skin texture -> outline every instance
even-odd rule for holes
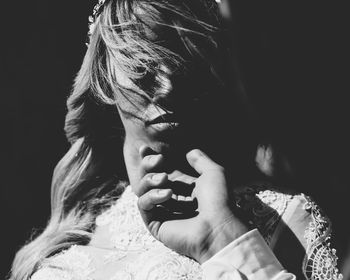
[[[140,196],[138,205],[145,224],[153,235],[169,247],[182,254],[189,256],[202,263],[231,242],[249,230],[236,216],[230,202],[230,188],[226,181],[224,168],[214,162],[200,150],[196,149],[189,152],[186,156],[189,163],[198,173],[198,177],[189,176],[180,172],[166,173],[153,173],[152,171],[161,169],[163,157],[158,155],[143,156],[142,167],[146,174],[137,185],[138,196]],[[189,188],[194,185],[190,196],[192,199],[184,201],[172,196],[175,190],[171,188],[173,181],[183,182]],[[157,206],[172,200],[173,204],[168,204],[163,207]],[[141,147],[140,151],[142,155],[145,148]],[[180,203],[180,207],[175,206]],[[190,207],[195,204],[194,208]]]
[[[224,168],[212,160],[201,150],[192,148],[192,143],[198,143],[195,136],[199,130],[192,126],[191,122],[180,121],[174,126],[165,121],[159,126],[148,122],[164,114],[173,114],[174,112],[150,101],[135,104],[121,101],[118,105],[120,114],[125,130],[124,155],[129,180],[134,192],[139,196],[139,208],[145,224],[154,237],[181,254],[186,255],[202,263],[225,246],[246,232],[247,228],[236,216],[230,202],[230,194],[232,188],[226,179]],[[173,77],[171,71],[163,66],[163,81],[165,86],[155,93],[157,100],[167,104],[174,100],[174,94],[176,89],[173,85]],[[120,82],[134,90],[132,83],[121,72],[117,74]],[[179,121],[189,119],[179,117]],[[183,102],[185,106],[192,103]],[[187,112],[185,107],[181,112]],[[184,134],[184,130],[189,132]]]
[[[236,210],[232,208],[231,193],[234,185],[228,181],[224,168],[207,155],[218,156],[221,152],[227,156],[229,149],[223,141],[229,139],[224,105],[229,104],[221,92],[207,64],[203,62],[203,58],[193,57],[186,51],[180,39],[172,38],[169,32],[162,32],[162,27],[150,24],[149,39],[156,42],[171,42],[167,48],[181,56],[185,62],[180,68],[165,62],[159,64],[154,72],[144,80],[134,83],[119,68],[114,69],[117,81],[120,86],[136,94],[128,95],[119,94],[117,105],[125,131],[124,156],[129,181],[134,191],[139,198],[138,204],[143,220],[153,236],[180,254],[186,255],[202,263],[225,246],[246,232],[247,228],[235,214]],[[150,97],[142,90],[152,88]]]

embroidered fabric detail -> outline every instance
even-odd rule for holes
[[[258,208],[254,208],[253,211],[257,219],[256,223],[258,227],[268,244],[269,244],[276,228],[281,219],[282,216],[285,212],[290,201],[292,200],[293,196],[269,190],[260,191],[257,195],[262,202],[263,206]],[[266,217],[268,219],[266,222]]]
[[[166,250],[151,250],[147,251],[136,260],[123,264],[122,270],[114,274],[110,280],[128,279],[143,280],[173,280],[177,279],[182,280],[202,280],[202,269],[198,263],[184,256],[179,255],[175,252],[168,249]]]
[[[91,260],[89,256],[78,249],[76,245],[74,245],[67,250],[66,250],[48,259],[44,262],[42,266],[39,270],[31,279],[34,280],[39,280],[43,279],[50,280],[93,280],[89,277],[94,270],[91,264]]]
[[[336,250],[331,248],[330,242],[331,236],[331,225],[330,221],[323,213],[319,206],[307,196],[303,195],[306,201],[304,209],[310,213],[312,219],[305,233],[305,236],[307,243],[306,253],[303,264],[303,271],[306,278],[312,280],[340,280],[343,278],[337,268],[337,261]]]
[[[96,226],[107,226],[111,236],[110,240],[115,251],[104,256],[104,263],[119,263],[120,269],[109,280],[129,279],[141,280],[165,280],[169,279],[194,280],[202,279],[202,270],[199,264],[193,260],[178,254],[165,246],[151,235],[145,226],[137,206],[137,196],[132,192],[131,187],[128,187],[116,203],[108,210],[96,218]]]
[[[110,233],[112,246],[116,249],[127,251],[147,250],[155,246],[155,243],[162,244],[151,235],[144,224],[138,209],[137,206],[137,196],[132,192],[131,187],[127,187],[122,196],[115,205],[98,217],[96,219],[96,226],[103,226],[108,225]]]
[[[122,270],[115,273],[109,280],[133,280],[135,279],[134,275],[135,273],[131,266],[127,264],[125,264]]]
[[[279,222],[287,207],[289,202],[293,199],[292,195],[285,194],[270,190],[259,190],[252,188],[246,188],[243,192],[236,194],[236,205],[240,208],[244,210],[249,217],[249,221],[250,225],[256,227],[259,231],[267,243],[270,244],[271,239]]]
[[[73,275],[70,273],[61,269],[56,269],[45,267],[47,268],[42,268],[35,273],[33,275],[30,279],[33,280],[73,280]]]
[[[125,251],[114,251],[109,253],[104,256],[103,263],[106,264],[122,260],[123,259],[127,256],[127,252]]]
[[[175,252],[168,249],[169,250],[164,251],[161,253],[154,251],[155,252],[150,251],[142,257],[140,263],[144,262],[148,259],[152,259],[152,264],[150,268],[146,270],[141,267],[137,268],[140,276],[147,275],[147,277],[138,279],[157,280],[171,280],[175,279],[186,280],[201,280],[203,275],[202,269],[198,263],[191,259],[187,257],[179,255]]]
[[[31,280],[92,280],[92,275],[103,275],[101,279],[112,280],[173,280],[177,279],[186,280],[200,280],[204,278],[201,266],[192,259],[180,255],[165,246],[151,235],[144,224],[137,206],[137,197],[128,186],[123,194],[111,208],[100,215],[96,220],[96,225],[105,227],[109,234],[112,250],[108,249],[103,255],[98,255],[99,261],[93,263],[89,256],[76,246],[48,259]],[[319,208],[313,202],[309,201],[304,208],[312,214],[312,221],[305,234],[308,246],[307,253],[304,263],[304,273],[309,280],[338,280],[342,279],[336,268],[336,260],[335,251],[331,249],[329,243],[330,228],[329,221],[322,214]],[[247,189],[237,195],[236,203],[249,218],[252,225],[258,229],[267,242],[270,241],[281,218],[285,212],[293,196],[284,194],[269,190]],[[98,263],[98,267],[93,266]]]

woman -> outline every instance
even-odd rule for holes
[[[156,1],[142,0],[103,0],[95,7],[90,27],[88,49],[68,103],[68,111],[65,130],[72,147],[55,168],[52,185],[52,215],[44,232],[21,249],[15,258],[11,279],[177,279],[246,279],[340,279],[336,266],[336,256],[329,243],[330,226],[317,206],[304,195],[282,193],[266,188],[267,184],[253,182],[262,178],[254,165],[257,138],[243,99],[230,78],[230,55],[221,26],[216,2],[211,0]]]

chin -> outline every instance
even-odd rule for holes
[[[171,143],[160,141],[155,141],[151,143],[150,144],[149,146],[155,153],[160,154],[167,154],[172,150],[172,146]]]

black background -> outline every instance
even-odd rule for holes
[[[326,3],[318,1],[257,1],[235,0],[235,9],[239,60],[247,91],[261,115],[260,121],[263,128],[300,167],[301,173],[304,178],[303,191],[313,196],[333,221],[338,255],[343,258],[350,243],[349,217],[350,205],[348,201],[349,139],[347,131],[349,126],[349,104],[347,96],[349,92],[349,71],[348,46],[349,27],[345,5],[335,1]],[[30,236],[33,228],[44,228],[49,212],[50,183],[53,169],[68,147],[63,132],[65,101],[86,49],[84,44],[87,30],[87,18],[95,2],[78,0],[69,1],[18,0],[1,4],[0,44],[1,136],[1,189],[1,273],[2,279],[8,271],[15,253]]]

